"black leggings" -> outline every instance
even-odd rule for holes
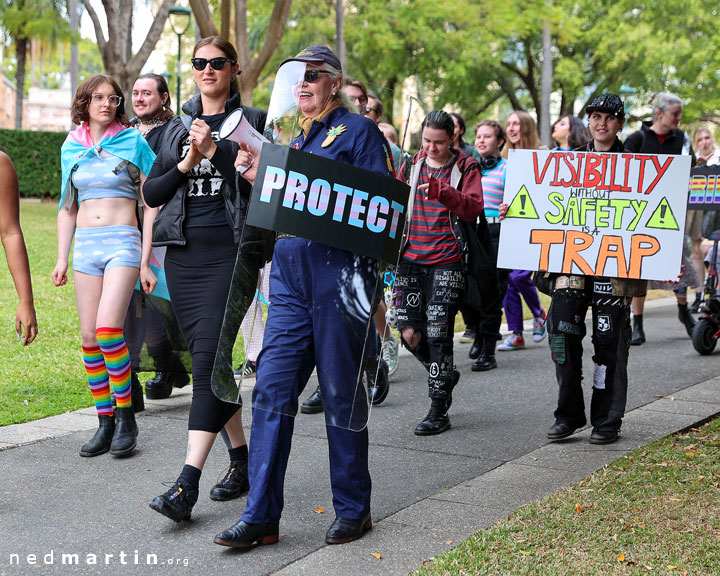
[[[165,268],[172,305],[192,357],[193,396],[187,429],[218,433],[232,416],[240,409],[240,405],[222,401],[215,396],[211,388],[211,379],[238,249],[233,240],[232,230],[226,226],[199,228],[185,228],[184,233],[187,241],[185,246],[169,246],[165,257]],[[256,288],[258,267],[254,261],[255,278],[248,301],[246,294],[242,299],[246,309]]]

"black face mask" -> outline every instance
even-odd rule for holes
[[[479,156],[479,162],[482,172],[491,170],[497,166],[500,161],[501,157],[487,157]]]

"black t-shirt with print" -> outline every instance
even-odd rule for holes
[[[188,173],[188,185],[186,199],[186,210],[185,227],[200,227],[229,225],[225,209],[225,205],[222,193],[223,175],[217,166],[207,158],[203,158],[201,162]],[[230,142],[219,138],[218,133],[226,114],[225,113],[200,117],[209,125],[211,132],[211,137],[219,149],[212,160],[220,160],[219,156],[224,156],[225,165],[230,157],[231,151]],[[185,157],[189,149],[189,143],[184,143],[181,152],[181,157]]]

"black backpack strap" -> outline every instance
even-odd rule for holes
[[[143,216],[143,212],[142,208],[144,204],[141,197],[140,190],[140,169],[134,164],[127,160],[123,160],[113,169],[113,173],[117,175],[125,166],[136,188],[137,200],[136,216],[139,230],[142,232]]]

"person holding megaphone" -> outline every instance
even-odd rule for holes
[[[152,206],[164,205],[154,223],[153,246],[167,246],[165,269],[172,305],[192,356],[193,398],[189,416],[187,453],[181,474],[170,490],[152,500],[150,507],[177,522],[190,519],[192,509],[197,500],[201,472],[217,434],[225,427],[230,440],[228,474],[211,491],[211,499],[222,500],[238,497],[247,490],[247,446],[242,424],[240,405],[222,401],[214,395],[211,385],[214,364],[219,345],[232,347],[232,342],[221,341],[220,336],[232,283],[234,305],[246,310],[253,299],[259,270],[267,257],[267,249],[258,230],[243,225],[250,196],[250,185],[239,177],[233,164],[238,151],[237,142],[219,137],[220,126],[232,111],[242,108],[245,117],[255,129],[262,131],[266,117],[265,112],[241,105],[240,94],[235,91],[235,77],[240,74],[235,47],[218,35],[199,40],[193,51],[193,72],[199,93],[182,106],[186,116],[175,117],[169,123],[160,152],[146,182],[146,202]]]

